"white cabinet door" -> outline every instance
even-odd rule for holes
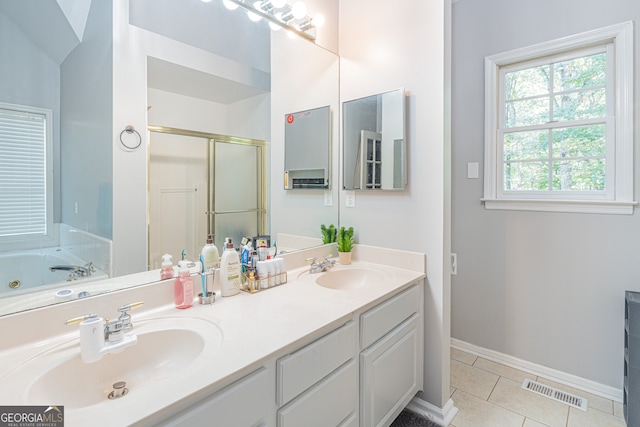
[[[416,313],[372,346],[361,353],[360,358],[360,427],[388,426],[408,403],[419,389],[420,361],[420,341],[419,315]]]

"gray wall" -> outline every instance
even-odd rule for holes
[[[92,2],[82,42],[70,53],[61,66],[61,166],[60,170],[62,191],[61,200],[62,222],[80,229],[108,238],[112,238],[112,212],[113,208],[112,195],[113,170],[112,149],[112,78],[113,72],[112,47],[112,15],[110,2]],[[75,207],[78,203],[77,213]]]
[[[480,347],[577,376],[617,390],[622,389],[624,289],[640,289],[640,219],[637,215],[610,215],[493,211],[485,210],[479,199],[483,196],[482,166],[479,179],[466,179],[467,162],[483,163],[484,107],[484,83],[483,60],[486,56],[625,21],[640,19],[640,3],[636,0],[542,0],[529,2],[506,0],[460,0],[453,4],[452,83],[452,250],[458,254],[458,275],[452,277],[452,337]],[[636,106],[638,97],[638,57],[636,53]],[[637,27],[635,28],[635,51],[640,45]],[[635,196],[637,201],[638,175],[636,171]]]
[[[59,161],[60,85],[60,71],[59,66],[48,53],[35,44],[25,32],[0,10],[0,58],[10,58],[10,60],[3,59],[0,63],[0,102],[44,108],[52,110],[54,158],[54,170],[58,169]],[[54,222],[60,221],[59,204],[55,202],[58,198],[54,196]],[[59,195],[59,181],[54,179],[54,193]],[[16,249],[13,247],[1,249]]]

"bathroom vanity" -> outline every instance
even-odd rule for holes
[[[102,422],[112,425],[161,426],[223,425],[234,426],[387,426],[422,387],[424,255],[362,247],[354,253],[356,261],[348,266],[338,265],[326,272],[311,275],[301,261],[309,254],[298,254],[287,260],[289,283],[256,294],[219,298],[212,306],[197,305],[182,311],[171,306],[173,282],[166,281],[88,299],[0,318],[4,332],[8,324],[21,325],[20,332],[13,329],[0,354],[5,363],[0,369],[0,403],[11,405],[64,405],[66,426],[98,425]],[[80,359],[77,329],[63,324],[66,319],[95,312],[105,316],[113,314],[118,306],[143,299],[146,305],[131,312],[137,344],[95,363],[85,364]],[[118,399],[107,399],[112,382],[127,381],[128,394]],[[381,262],[396,263],[398,257],[402,268],[388,266]]]

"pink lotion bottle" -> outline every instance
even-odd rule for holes
[[[184,260],[178,262],[178,275],[174,282],[174,300],[176,308],[181,309],[185,309],[191,307],[193,304],[194,295],[193,290],[193,281],[190,275],[190,272],[187,266],[188,261]]]
[[[166,254],[162,256],[162,262],[160,274],[161,278],[161,280],[170,279],[174,277],[174,273],[172,261],[172,255],[168,254]]]

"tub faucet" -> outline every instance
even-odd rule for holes
[[[317,273],[326,271],[335,265],[336,260],[331,260],[327,259],[332,255],[325,255],[322,260],[323,261],[318,262],[317,257],[307,259],[307,262],[311,262],[309,273]]]
[[[76,280],[79,277],[86,277],[91,276],[92,273],[96,271],[94,267],[92,262],[88,262],[85,266],[65,265],[58,265],[50,267],[50,271],[53,272],[60,270],[63,271],[69,271],[69,276],[67,280],[68,281]]]
[[[108,318],[104,319],[95,314],[90,314],[70,319],[64,323],[68,325],[72,325],[79,324],[80,334],[80,354],[83,362],[88,363],[99,361],[104,355],[109,353],[113,354],[121,351],[128,347],[137,343],[137,336],[133,334],[128,334],[133,328],[129,311],[145,304],[141,301],[124,305],[118,308],[121,314],[116,320],[110,321]]]

